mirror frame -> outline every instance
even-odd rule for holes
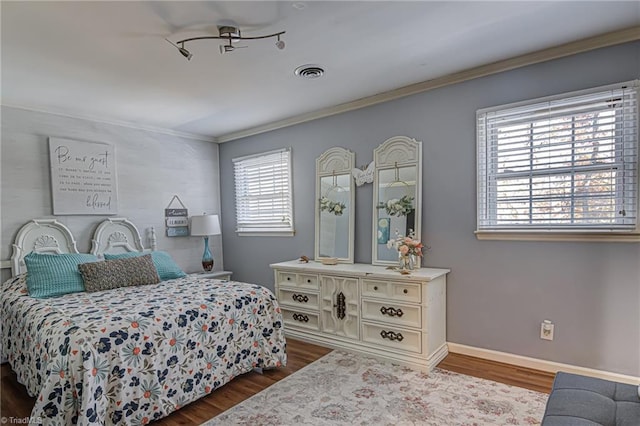
[[[388,139],[376,148],[374,152],[375,169],[373,187],[372,243],[372,265],[397,265],[397,261],[378,260],[378,243],[377,241],[379,209],[377,208],[379,201],[379,175],[381,170],[416,166],[415,187],[415,198],[414,202],[415,212],[415,227],[414,231],[417,239],[422,240],[421,229],[422,217],[421,213],[422,207],[422,142],[415,139],[404,136],[395,136]],[[420,267],[421,259],[422,258],[418,257],[416,267]]]
[[[324,257],[320,257],[320,219],[321,213],[320,209],[321,187],[321,178],[336,175],[348,175],[349,185],[349,208],[348,212],[349,216],[348,257],[344,258],[337,258],[339,263],[354,263],[355,209],[355,187],[354,180],[351,175],[352,171],[355,166],[355,153],[346,149],[339,147],[334,147],[327,150],[316,159],[316,182],[315,217],[315,261],[321,261]]]

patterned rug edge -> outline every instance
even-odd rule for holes
[[[299,386],[296,381],[307,373],[317,382],[340,382],[335,375],[342,379],[338,370],[347,369],[355,362],[357,368],[369,367],[362,377],[363,382],[357,392],[356,399],[363,401],[371,397],[379,399],[379,404],[391,403],[392,407],[403,405],[400,415],[408,418],[389,418],[384,413],[372,417],[362,413],[363,421],[358,417],[346,419],[344,405],[353,402],[349,396],[340,401],[327,401],[327,397],[320,398],[324,401],[309,417],[303,413],[291,418],[291,424],[334,425],[366,425],[373,424],[398,425],[421,424],[428,425],[471,424],[480,426],[513,425],[539,425],[546,399],[548,395],[516,386],[438,368],[428,373],[417,371],[390,361],[337,348],[284,378],[201,424],[200,426],[233,425],[273,425],[278,416],[271,413],[247,412],[247,406],[260,406],[265,398],[273,398],[274,394],[283,394],[283,389],[293,380],[292,386]],[[381,399],[370,389],[366,389],[367,383],[375,389],[378,384],[393,386],[394,373],[399,373],[409,375],[401,381],[422,376],[430,376],[435,382],[428,384],[435,387],[432,393],[440,395],[441,388],[450,388],[449,382],[463,379],[465,386],[457,390],[455,395],[448,393],[434,401],[423,400],[422,396],[405,395],[399,399],[394,393]],[[447,412],[463,399],[470,408],[463,414]],[[341,393],[350,390],[343,383],[323,394]],[[334,362],[337,368],[323,371],[322,363]],[[306,392],[294,392],[294,396],[280,402],[288,403]],[[308,402],[309,398],[298,401],[297,408]],[[230,422],[229,416],[234,416],[234,420]],[[422,389],[427,395],[431,392]],[[361,423],[352,423],[357,419]]]
[[[297,370],[285,377],[273,383],[259,392],[246,399],[241,401],[224,411],[200,424],[199,426],[206,426],[215,420],[218,416],[222,415],[228,411],[241,404],[246,403],[254,399],[259,398],[261,394],[267,391],[271,387],[280,383],[284,383],[288,380],[293,378],[294,375],[314,366],[314,364],[318,363],[326,357],[335,353],[337,350],[332,350],[326,354],[303,367]]]

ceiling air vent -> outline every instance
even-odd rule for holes
[[[303,65],[295,69],[295,75],[299,76],[306,79],[316,79],[321,77],[324,73],[324,69],[317,65]]]

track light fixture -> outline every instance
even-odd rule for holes
[[[241,32],[238,26],[235,24],[219,25],[218,28],[219,36],[204,36],[188,38],[181,40],[174,43],[167,39],[164,39],[179,50],[179,52],[188,60],[192,59],[193,54],[185,48],[185,44],[192,41],[209,39],[222,40],[226,41],[218,47],[221,54],[229,53],[238,48],[245,48],[249,46],[239,46],[233,44],[245,40],[254,40],[272,38],[274,37],[278,39],[275,44],[279,50],[283,50],[285,47],[285,42],[280,38],[286,31],[260,36],[246,37],[242,36]]]
[[[164,39],[173,46],[177,48],[180,53],[188,60],[190,60],[191,59],[193,55],[185,48],[184,47],[184,43],[181,43],[181,46],[179,46],[167,39]]]

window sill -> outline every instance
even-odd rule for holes
[[[244,237],[291,237],[295,235],[295,231],[288,231],[266,232],[258,232],[254,231],[250,232],[242,231],[236,231],[236,235]]]
[[[564,231],[546,231],[534,230],[530,231],[516,230],[495,230],[493,231],[475,231],[476,238],[479,240],[494,240],[517,241],[557,241],[580,242],[625,242],[636,243],[640,242],[640,232],[635,231],[629,232],[576,231],[572,232]]]

